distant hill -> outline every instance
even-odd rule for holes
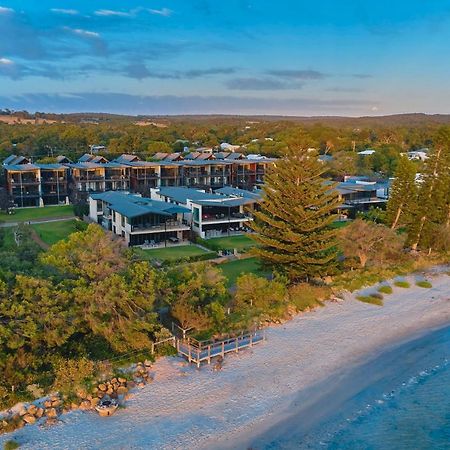
[[[293,116],[253,115],[249,116],[233,115],[188,115],[160,116],[135,116],[104,113],[83,113],[59,114],[39,112],[34,114],[23,111],[17,112],[11,111],[5,112],[0,110],[0,122],[37,124],[58,122],[77,123],[90,123],[88,124],[115,122],[131,123],[142,126],[150,126],[165,127],[171,123],[182,122],[202,123],[215,122],[226,122],[230,123],[243,122],[267,122],[282,121],[309,124],[319,123],[330,126],[343,127],[357,127],[386,126],[409,126],[445,124],[450,124],[450,114],[436,114],[430,115],[422,113],[413,113],[378,116],[349,117],[341,116]]]

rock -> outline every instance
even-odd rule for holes
[[[80,406],[76,403],[72,402],[70,406],[71,409],[73,410],[77,410],[79,407]]]
[[[118,382],[122,384],[126,384],[127,383],[127,379],[119,377],[118,380]]]
[[[116,391],[112,392],[114,393],[111,393],[110,397],[112,398],[110,399],[117,399],[118,395]]]
[[[128,392],[128,388],[123,386],[119,386],[117,390],[117,394],[119,395],[126,394]]]
[[[35,414],[36,418],[40,418],[42,417],[44,413],[44,409],[39,407],[39,409],[38,407]]]
[[[142,388],[144,388],[146,384],[144,383],[146,382],[139,382],[137,385],[137,387]]]
[[[52,406],[52,401],[50,400],[46,400],[44,403],[44,407],[47,408],[51,408]]]
[[[38,409],[36,405],[32,404],[30,405],[29,405],[28,409],[28,413],[32,415],[36,414],[37,409]]]
[[[55,395],[51,397],[51,401],[54,402],[60,401],[60,398],[57,396]]]
[[[82,410],[87,410],[91,409],[91,402],[87,400],[85,400],[81,402],[79,408]]]
[[[34,415],[30,414],[25,414],[27,415],[23,416],[23,420],[28,424],[34,424],[36,421],[36,419]]]
[[[103,392],[107,391],[107,388],[105,384],[103,383],[102,383],[98,385],[98,389]]]
[[[93,398],[93,396],[91,395],[87,395],[86,398],[86,400],[91,401]]]
[[[58,419],[54,417],[51,417],[47,419],[45,424],[48,426],[52,426],[57,424],[58,423]]]
[[[112,387],[109,387],[107,391],[106,392],[107,395],[111,395],[114,391]]]
[[[147,368],[152,366],[152,362],[148,360],[146,360],[145,359],[144,364]]]
[[[125,393],[124,400],[126,401],[131,399],[132,397],[133,399],[133,394],[131,393],[127,393],[126,395]]]
[[[127,383],[127,387],[130,389],[134,388],[136,385],[134,381],[128,381]]]
[[[56,409],[52,407],[45,410],[45,415],[50,418],[56,418],[58,414],[57,413]]]
[[[106,395],[105,392],[99,391],[97,395],[98,398],[101,399]]]
[[[94,398],[90,401],[91,407],[91,408],[95,408],[95,406],[97,406],[99,404],[100,400],[99,398]]]
[[[61,400],[57,398],[58,399],[53,400],[52,398],[52,402],[51,404],[52,408],[57,408],[61,406],[62,404]]]
[[[20,417],[21,415],[21,417],[26,415],[27,414],[27,410],[25,406],[22,405],[19,410],[18,413]]]
[[[119,380],[115,377],[111,379],[110,382],[112,384],[119,382],[117,381]]]

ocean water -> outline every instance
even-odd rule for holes
[[[428,449],[439,450],[450,449],[450,329],[446,333],[446,338],[436,345],[442,346],[442,357],[431,366],[423,369],[416,375],[411,377],[399,386],[394,386],[392,392],[387,392],[351,417],[347,418],[346,423],[336,432],[319,442],[319,447],[334,450],[360,449],[369,450],[399,450]]]
[[[308,409],[294,412],[292,416],[255,439],[250,448],[260,450],[322,449],[333,450],[450,450],[450,327],[437,330],[380,355],[375,359],[347,373],[336,381],[332,389],[326,390],[326,384],[299,398],[298,403],[318,392],[317,401]],[[308,420],[313,415],[314,420]]]

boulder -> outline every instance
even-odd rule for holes
[[[36,419],[34,415],[30,414],[27,414],[23,416],[23,420],[28,424],[34,424],[36,421]]]
[[[119,382],[117,381],[119,380],[115,377],[111,379],[110,382],[112,384]]]
[[[52,401],[50,400],[46,400],[44,403],[44,407],[47,408],[51,408],[52,406]]]
[[[71,409],[73,410],[77,410],[79,407],[80,406],[76,403],[72,402],[70,406]]]
[[[95,408],[95,406],[97,406],[99,404],[100,400],[99,398],[93,398],[92,400],[91,398],[90,405],[91,403],[91,408]]]
[[[152,366],[152,362],[148,360],[145,360],[144,363],[144,365],[148,368]]]
[[[122,384],[126,384],[127,383],[127,379],[119,377],[118,380],[118,382]]]
[[[47,418],[47,419],[45,423],[48,426],[52,426],[57,424],[58,423],[58,419],[55,417],[51,417]]]
[[[136,385],[134,381],[128,381],[127,383],[127,387],[130,389],[134,388]]]
[[[29,405],[28,409],[28,413],[32,415],[36,414],[37,410],[38,409],[36,405],[32,404],[30,405]]]
[[[24,416],[27,414],[27,409],[26,407],[22,405],[19,410],[18,412],[19,416],[23,417]]]
[[[35,415],[37,418],[41,418],[42,417],[44,413],[44,409],[40,407],[38,408],[37,409]]]
[[[57,408],[61,406],[62,404],[61,400],[57,398],[58,399],[53,400],[52,398],[52,402],[51,404],[52,408]]]
[[[91,409],[91,402],[87,400],[85,400],[81,402],[79,408],[82,410],[87,410]]]
[[[146,384],[144,383],[146,382],[139,382],[137,385],[137,387],[142,388],[144,388]]]
[[[45,410],[45,415],[50,418],[56,418],[58,414],[55,408],[49,408]]]
[[[102,383],[98,385],[98,389],[103,392],[107,391],[107,386],[103,383]]]
[[[128,388],[123,386],[119,386],[117,390],[117,394],[119,395],[126,394],[128,392]]]

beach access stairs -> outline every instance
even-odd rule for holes
[[[199,368],[202,362],[211,363],[211,359],[215,357],[220,357],[224,358],[226,354],[233,352],[238,353],[241,349],[250,348],[266,340],[265,330],[256,330],[254,331],[244,332],[238,335],[222,340],[217,340],[199,341],[193,338],[187,337],[176,339],[176,348],[179,354],[187,359],[189,363],[196,364]]]

